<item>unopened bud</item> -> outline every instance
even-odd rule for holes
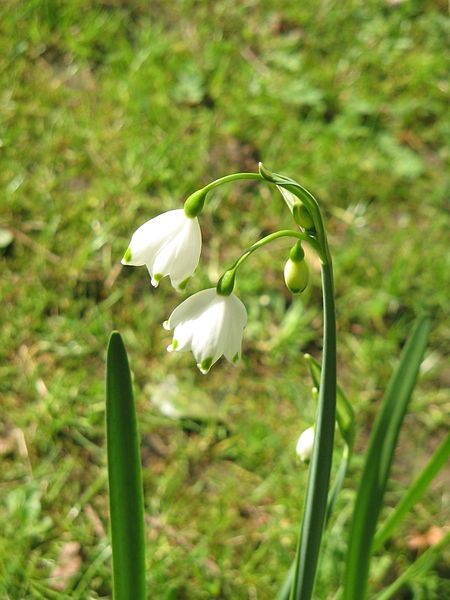
[[[300,436],[298,440],[296,448],[296,452],[302,462],[309,463],[311,458],[313,449],[315,433],[314,432],[314,427],[310,427],[303,432]]]
[[[305,260],[295,262],[289,257],[284,269],[284,277],[287,288],[294,294],[302,293],[307,286],[309,278],[309,271]]]
[[[295,222],[299,225],[305,229],[309,230],[314,228],[314,223],[308,210],[305,206],[300,200],[296,200],[293,206],[292,211]]]

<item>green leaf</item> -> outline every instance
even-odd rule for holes
[[[433,455],[428,464],[415,481],[409,488],[405,495],[387,519],[376,533],[373,546],[373,551],[379,550],[384,543],[393,533],[398,524],[415,504],[419,501],[436,475],[447,462],[450,455],[450,435],[449,433]]]
[[[450,542],[450,532],[447,532],[439,542],[427,550],[411,565],[406,570],[405,572],[386,589],[380,594],[376,596],[376,600],[389,600],[394,597],[398,597],[397,592],[406,584],[410,581],[424,574],[433,567],[435,563],[439,558],[441,553]]]
[[[401,426],[415,385],[420,365],[427,346],[430,329],[430,320],[426,315],[418,319],[401,356],[400,361],[391,378],[384,396],[381,409],[370,438],[368,450],[357,494],[347,556],[344,583],[344,600],[364,600],[367,596],[368,577],[374,536],[376,525],[382,505],[393,456]]]
[[[114,600],[146,600],[145,582],[145,550],[143,493],[139,441],[130,373],[126,351],[119,332],[113,332],[110,338],[107,353],[106,388],[106,420],[108,467],[110,512],[113,566]]]

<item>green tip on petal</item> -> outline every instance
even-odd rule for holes
[[[151,278],[151,283],[154,287],[158,287],[161,280],[163,279],[164,275],[160,273],[156,273],[158,274],[154,274]]]
[[[232,363],[235,364],[239,361],[239,353],[237,353],[233,356],[232,361]]]
[[[132,248],[128,247],[122,259],[122,264],[125,264],[131,261],[132,256],[131,249]]]
[[[178,290],[183,291],[186,289],[187,285],[191,278],[192,277],[188,277],[182,281],[177,287]]]
[[[177,347],[178,349],[179,344],[178,340],[174,339],[173,339],[172,343],[167,347],[167,351],[170,352],[176,351]]]
[[[207,374],[210,369],[212,365],[212,357],[209,357],[203,360],[197,365],[202,374]]]

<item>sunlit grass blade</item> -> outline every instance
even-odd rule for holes
[[[389,600],[392,598],[397,598],[397,592],[406,584],[430,570],[439,558],[441,553],[450,542],[450,532],[447,532],[439,542],[427,550],[411,565],[403,572],[401,576],[382,592],[376,596],[376,600]]]
[[[430,329],[430,319],[425,316],[419,318],[402,352],[400,361],[391,378],[385,393],[380,411],[370,438],[368,450],[357,494],[353,519],[351,527],[344,582],[344,600],[364,600],[367,596],[368,577],[373,541],[376,525],[382,505],[393,456],[399,433],[416,381],[420,365],[427,346]]]
[[[280,590],[277,595],[276,600],[289,600],[291,592],[292,584],[294,579],[295,569],[295,561],[293,561],[291,565],[287,575]]]
[[[106,392],[106,417],[109,493],[113,563],[113,578],[114,600],[146,600],[145,584],[145,550],[143,493],[139,441],[130,373],[126,351],[119,332],[113,332],[110,338],[107,353]]]
[[[414,505],[418,502],[442,467],[447,463],[450,455],[450,435],[449,433],[436,451],[427,465],[408,490],[405,495],[390,515],[376,533],[373,546],[373,551],[380,549],[383,544],[393,533],[399,523]]]

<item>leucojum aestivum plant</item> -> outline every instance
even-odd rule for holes
[[[301,458],[309,462],[309,475],[295,558],[278,596],[279,600],[306,600],[324,597],[314,588],[323,534],[328,524],[351,459],[355,432],[352,406],[336,381],[336,325],[332,259],[323,217],[317,201],[311,193],[293,179],[271,172],[261,165],[258,173],[235,173],[216,180],[190,195],[182,208],[166,212],[147,221],[136,230],[122,260],[124,265],[146,266],[153,285],[158,286],[167,275],[175,289],[184,290],[199,262],[202,241],[199,221],[209,193],[220,186],[241,180],[252,180],[280,192],[293,218],[292,228],[276,231],[258,240],[241,254],[231,266],[225,270],[214,287],[197,292],[181,302],[163,325],[174,333],[168,350],[172,352],[191,351],[201,372],[206,374],[222,355],[232,364],[239,363],[247,313],[244,303],[233,292],[240,269],[253,253],[281,238],[288,238],[292,243],[284,268],[284,279],[289,290],[294,294],[301,293],[308,284],[308,268],[303,247],[308,245],[320,260],[323,297],[323,348],[321,364],[311,356],[306,356],[317,400],[316,422],[299,439],[297,450]],[[430,327],[429,317],[421,316],[417,320],[386,390],[370,439],[352,513],[346,561],[335,597],[347,600],[365,600],[371,592],[368,581],[372,554],[381,550],[403,517],[420,498],[449,455],[450,441],[447,437],[387,520],[378,525],[395,446],[426,348]],[[118,600],[139,600],[155,596],[151,589],[146,589],[144,519],[144,509],[138,433],[127,355],[119,332],[112,332],[107,355],[106,404],[107,441],[114,598]],[[449,540],[448,532],[439,543],[429,549],[404,573],[377,596],[384,600],[394,597],[398,589],[434,563]],[[344,447],[331,489],[330,484],[336,424],[344,442]],[[293,493],[296,504],[301,500]]]

